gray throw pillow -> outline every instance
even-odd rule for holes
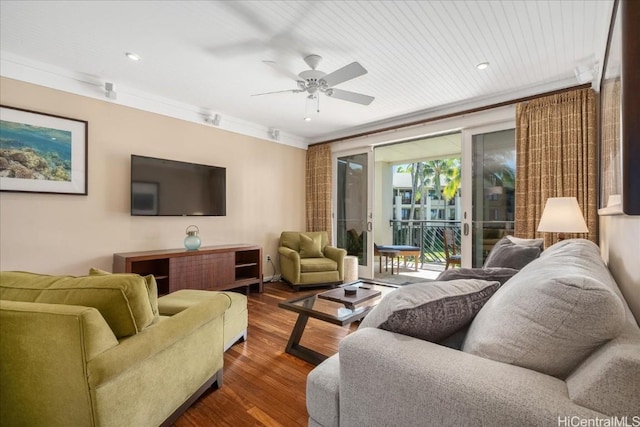
[[[433,342],[437,342],[448,337],[468,325],[486,302],[500,286],[499,282],[492,282],[481,280],[453,280],[455,281],[420,283],[404,286],[386,295],[382,300],[362,321],[360,327],[374,327]]]
[[[530,262],[539,257],[542,251],[542,239],[518,239],[511,236],[506,236],[495,244],[484,263],[483,268],[490,268],[494,267],[511,268],[519,270]]]
[[[502,285],[518,272],[519,270],[511,268],[493,267],[487,268],[457,268],[445,270],[437,277],[436,281],[448,281],[462,279],[476,279],[492,281],[498,281]]]

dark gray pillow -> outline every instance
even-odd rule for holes
[[[519,270],[511,268],[495,267],[490,267],[488,268],[456,268],[445,270],[438,276],[436,280],[441,281],[448,281],[462,279],[476,279],[494,281],[498,281],[501,285],[503,284],[519,271]]]
[[[519,270],[532,261],[540,256],[542,249],[542,239],[517,239],[507,235],[495,244],[484,263],[483,268],[490,268],[495,267],[510,268]]]
[[[362,321],[360,327],[374,327],[433,342],[437,342],[446,338],[468,325],[482,307],[499,287],[499,282],[471,279],[440,282],[419,283],[404,286],[386,295],[382,300]]]

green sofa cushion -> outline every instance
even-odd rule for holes
[[[154,317],[154,322],[159,321],[158,298],[158,290],[157,283],[154,276],[150,274],[151,275],[142,276],[145,281],[146,286],[150,304]],[[91,267],[89,271],[89,275],[102,275],[113,274],[107,271]]]
[[[17,301],[56,304],[76,305],[96,308],[102,315],[116,337],[121,338],[134,335],[148,326],[154,321],[154,317],[148,295],[146,281],[140,276],[129,274],[102,275],[75,277],[71,276],[54,276],[23,272],[0,272],[0,299]]]
[[[328,258],[306,258],[300,260],[300,271],[303,273],[316,272],[337,271],[338,267],[336,262]]]

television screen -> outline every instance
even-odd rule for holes
[[[226,216],[226,168],[220,167],[190,163],[135,155],[131,155],[131,215],[138,216]]]

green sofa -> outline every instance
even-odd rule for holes
[[[328,232],[304,232],[286,231],[281,233],[279,245],[280,265],[280,270],[282,278],[291,284],[295,290],[305,286],[317,286],[321,284],[332,285],[342,283],[344,279],[344,258],[347,252],[346,250],[328,245]]]
[[[49,426],[148,426],[169,425],[205,391],[215,384],[222,386],[224,315],[233,301],[224,293],[212,293],[206,298],[196,299],[180,308],[170,303],[174,315],[164,316],[162,312],[163,297],[157,299],[157,289],[152,275],[145,278],[132,274],[96,275],[80,277],[43,275],[21,272],[0,272],[0,425]]]

